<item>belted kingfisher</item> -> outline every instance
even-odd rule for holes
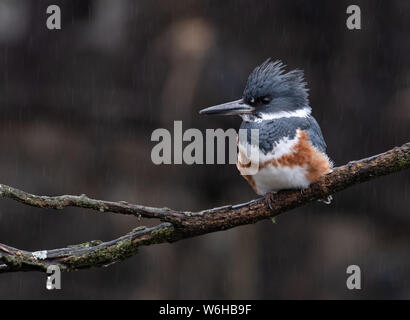
[[[255,68],[248,78],[242,99],[207,108],[201,110],[199,114],[218,115],[238,115],[242,117],[241,129],[259,129],[258,141],[251,140],[251,135],[247,134],[246,138],[238,141],[238,151],[237,168],[257,194],[262,195],[284,189],[305,189],[313,182],[317,181],[324,175],[331,172],[333,165],[326,153],[326,145],[320,128],[317,122],[311,114],[308,97],[308,91],[302,70],[295,70],[285,73],[285,65],[280,61],[273,61],[269,59]],[[252,162],[257,161],[257,171],[254,175],[247,174],[247,169]],[[246,151],[257,146],[257,159],[249,158]],[[265,196],[267,203],[271,207],[270,197]]]

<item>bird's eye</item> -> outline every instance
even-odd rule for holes
[[[251,97],[253,98],[250,98],[249,102],[250,104],[254,104],[255,102],[255,98]]]
[[[262,102],[265,104],[267,104],[271,102],[271,97],[267,96],[266,96],[262,98]]]

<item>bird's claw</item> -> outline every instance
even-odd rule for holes
[[[328,195],[330,196],[316,200],[319,202],[321,202],[328,205],[329,203],[330,205],[333,199],[332,195]]]
[[[270,193],[268,193],[264,195],[265,201],[268,206],[271,209],[269,210],[273,210],[273,201]]]

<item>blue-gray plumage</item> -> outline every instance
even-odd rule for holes
[[[258,194],[262,194],[283,189],[300,188],[306,188],[313,182],[317,181],[325,174],[331,171],[332,164],[326,154],[326,145],[320,127],[311,114],[311,109],[308,98],[308,92],[302,70],[294,70],[286,73],[282,62],[268,60],[255,68],[249,76],[241,99],[201,110],[202,114],[240,115],[243,120],[240,128],[247,130],[247,138],[239,141],[239,150],[237,166],[241,173]],[[248,168],[256,164],[258,171],[250,174]],[[257,156],[247,154],[249,150],[257,149]],[[252,135],[252,129],[258,129],[258,134],[256,138]]]
[[[290,139],[294,139],[298,128],[308,133],[312,145],[319,150],[324,153],[326,152],[326,145],[320,128],[316,120],[311,115],[306,117],[297,117],[281,118],[270,120],[266,120],[258,122],[252,121],[243,121],[240,127],[242,129],[247,129],[247,142],[254,145],[259,144],[259,148],[264,154],[268,154],[279,141],[285,137]],[[259,129],[259,141],[251,141],[251,129]]]
[[[244,90],[243,99],[246,103],[250,103],[256,105],[265,105],[264,112],[294,111],[309,105],[308,92],[304,79],[302,70],[293,70],[287,73],[284,72],[284,64],[280,61],[271,62],[269,58],[263,63],[254,69],[248,78],[246,86]],[[258,116],[259,113],[257,109],[254,115]]]

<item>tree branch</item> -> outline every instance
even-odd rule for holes
[[[68,195],[56,196],[42,196],[34,195],[6,185],[0,184],[0,197],[4,197],[12,199],[27,205],[42,208],[48,208],[60,210],[66,207],[76,207],[92,209],[101,212],[107,212],[124,214],[147,218],[160,218],[164,216],[172,216],[175,212],[167,208],[157,208],[144,206],[140,205],[130,204],[124,201],[114,202],[92,199],[83,194],[79,196]]]
[[[272,209],[267,206],[264,199],[259,199],[236,205],[232,205],[195,212],[177,211],[166,208],[155,208],[131,204],[122,201],[114,202],[91,199],[84,195],[78,196],[67,195],[51,197],[33,195],[5,185],[0,185],[0,196],[12,199],[28,205],[44,208],[62,209],[69,206],[87,208],[103,212],[132,215],[139,217],[160,219],[162,223],[154,227],[138,227],[122,237],[108,242],[94,241],[59,249],[30,252],[14,248],[0,243],[0,272],[25,271],[45,271],[49,265],[58,265],[62,271],[68,271],[99,266],[106,266],[125,259],[135,255],[138,247],[167,242],[172,242],[208,233],[224,230],[274,217],[282,213],[316,200],[323,198],[354,185],[375,178],[410,168],[410,142],[400,147],[396,147],[384,153],[368,158],[352,162],[337,168],[318,182],[313,184],[302,192],[298,190],[284,190],[271,195],[272,200]]]

